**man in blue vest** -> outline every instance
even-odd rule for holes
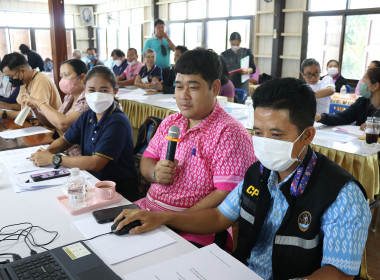
[[[182,213],[134,211],[123,211],[116,220],[126,218],[119,224],[119,228],[134,220],[140,220],[143,225],[130,230],[131,235],[151,230],[165,224],[182,231],[202,234],[221,231],[231,226],[235,221],[239,221],[238,246],[233,255],[264,279],[353,279],[359,272],[363,251],[366,241],[371,215],[363,188],[357,180],[343,169],[324,156],[313,151],[309,146],[315,134],[313,125],[316,108],[315,96],[311,89],[299,80],[291,78],[269,81],[261,86],[254,93],[254,135],[253,139],[255,154],[259,160],[248,169],[244,179],[217,208]]]

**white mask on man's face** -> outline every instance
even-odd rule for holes
[[[136,60],[134,60],[132,61],[127,63],[132,66],[136,63]]]
[[[240,46],[234,46],[236,45],[232,46],[231,47],[232,51],[236,52],[237,51],[240,49]]]
[[[292,158],[292,154],[294,143],[298,141],[304,132],[302,132],[298,138],[294,142],[290,142],[268,138],[264,137],[252,136],[255,155],[261,163],[263,165],[267,168],[271,170],[281,172],[287,170],[292,164],[298,160],[298,158]],[[298,156],[301,154],[306,146],[305,145]]]
[[[104,112],[112,105],[114,101],[114,97],[113,94],[101,92],[93,92],[89,93],[85,94],[86,101],[91,110],[99,114]]]

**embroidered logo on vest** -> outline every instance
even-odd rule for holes
[[[259,190],[253,186],[252,185],[248,187],[246,191],[246,192],[252,196],[258,196],[259,194]]]
[[[298,225],[301,231],[305,232],[309,227],[311,223],[312,217],[310,213],[311,212],[305,211],[301,213],[298,218]]]

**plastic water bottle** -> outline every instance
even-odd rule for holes
[[[251,128],[253,127],[253,120],[254,114],[252,98],[248,97],[245,102],[245,110],[247,118],[247,126]]]
[[[67,187],[68,198],[69,206],[70,209],[77,209],[85,206],[86,204],[85,197],[86,199],[86,191],[85,180],[83,176],[80,172],[79,168],[72,168],[70,171],[70,177],[68,178]]]
[[[343,85],[340,90],[340,94],[346,95],[347,93],[347,89],[345,85]]]

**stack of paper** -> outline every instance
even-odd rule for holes
[[[160,280],[176,280],[180,279],[193,280],[197,280],[201,279],[208,280],[214,279],[223,280],[239,279],[250,280],[258,280],[263,279],[243,264],[226,252],[220,249],[217,245],[213,244],[175,258],[146,268],[123,276],[123,279],[128,280],[149,280],[153,279]]]
[[[47,129],[40,126],[35,126],[31,127],[12,130],[8,130],[6,131],[0,132],[0,137],[4,138],[5,139],[13,139],[15,138],[27,136],[51,132],[51,131]]]
[[[156,230],[138,235],[131,235],[127,234],[123,235],[114,235],[116,234],[102,236],[90,241],[96,251],[105,262],[109,264],[115,264],[155,250],[171,244],[175,242],[175,240],[161,230],[157,228]],[[74,223],[81,233],[87,238],[110,232],[112,223],[98,224],[93,217],[90,217],[85,219],[76,221]]]
[[[317,130],[316,133],[315,138],[332,141],[341,142],[345,143],[354,140],[352,139],[356,139],[356,136],[353,136],[348,134],[344,134],[328,131],[321,130]]]
[[[148,93],[143,89],[134,89],[136,90],[119,92],[118,95],[117,95],[120,100],[126,99],[129,100],[145,100],[149,97],[144,94]]]

